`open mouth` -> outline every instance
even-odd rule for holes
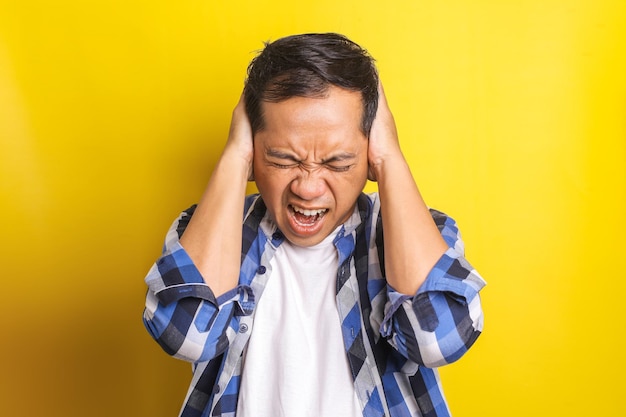
[[[292,214],[292,218],[296,221],[295,222],[302,226],[309,226],[313,225],[321,219],[328,211],[328,209],[304,209],[300,207],[289,205],[289,208]]]

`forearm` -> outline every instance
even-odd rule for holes
[[[388,158],[375,167],[381,203],[381,210],[384,234],[384,243],[386,278],[388,282],[396,291],[410,295],[415,294],[433,267],[447,249],[447,245],[443,239],[423,199],[413,178],[408,165],[401,153]]]
[[[204,193],[180,241],[206,282],[216,296],[220,295],[236,286],[238,280],[241,256],[242,218],[248,172],[248,168],[245,164],[235,153],[231,153],[227,148],[218,162]]]
[[[379,85],[379,105],[370,136],[368,155],[370,178],[378,182],[384,241],[385,265],[385,277],[390,287],[381,333],[402,354],[416,363],[428,366],[439,366],[458,359],[476,339],[482,329],[482,313],[478,291],[485,285],[483,280],[455,248],[463,248],[455,222],[441,213],[429,210],[420,193],[401,150],[394,121],[381,85]]]
[[[242,95],[237,105],[233,111],[228,140],[204,193],[180,241],[181,244],[216,297],[235,287],[238,281],[241,255],[242,221],[246,184],[251,172],[253,149],[251,128],[246,114]]]

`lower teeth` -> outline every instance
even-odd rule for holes
[[[304,215],[302,214],[296,213],[295,217],[298,222],[302,224],[306,224],[309,225],[314,223],[318,220],[320,216],[319,214],[311,216]]]

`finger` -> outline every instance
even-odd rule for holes
[[[382,110],[391,113],[388,104],[382,83],[379,78],[378,87],[378,110]]]
[[[379,78],[378,84],[378,88],[379,102],[383,102],[382,101],[386,102],[386,96],[385,98],[384,88],[382,84],[382,82]]]

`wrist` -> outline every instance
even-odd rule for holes
[[[252,172],[252,155],[249,155],[245,152],[241,152],[230,146],[226,146],[220,158],[217,163],[215,170],[217,172],[222,172],[230,177],[234,179],[241,179],[247,181],[251,180]]]
[[[397,153],[378,158],[369,163],[369,173],[372,180],[379,182],[384,179],[389,177],[399,170],[404,170],[408,168],[408,165],[402,153]]]

